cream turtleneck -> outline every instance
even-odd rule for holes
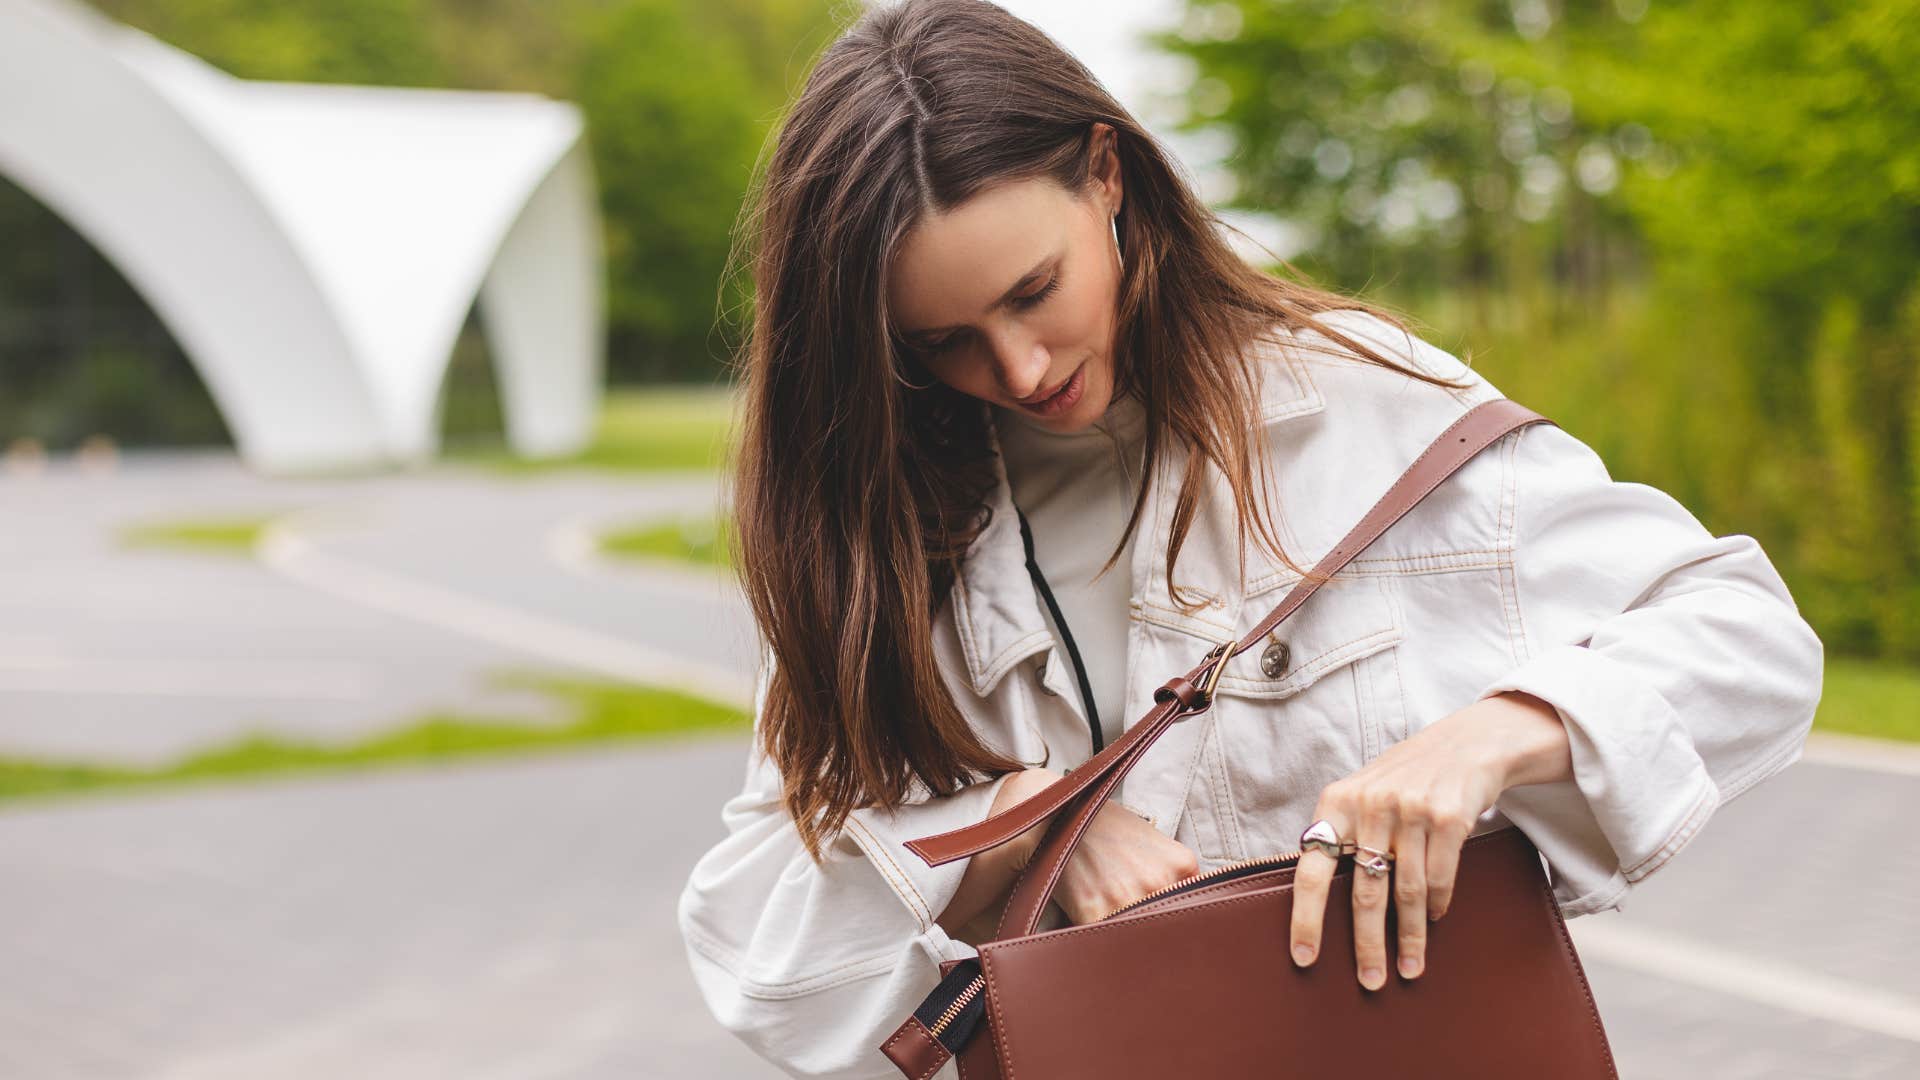
[[[1106,743],[1123,733],[1128,619],[1127,606],[1132,592],[1131,553],[1142,530],[1137,528],[1120,560],[1097,581],[1092,580],[1123,531],[1141,480],[1145,426],[1145,410],[1137,398],[1116,396],[1102,417],[1084,430],[1065,434],[1052,432],[1018,410],[991,407],[1013,501],[1025,515],[1033,536],[1035,559],[1067,623],[1086,669]],[[1043,602],[1041,607],[1060,644],[1059,657],[1071,665],[1063,637]],[[1071,670],[1065,671],[1069,685],[1075,683]]]

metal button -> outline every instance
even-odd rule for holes
[[[1272,639],[1261,654],[1261,670],[1268,678],[1279,678],[1286,673],[1290,660],[1290,648],[1286,643]]]
[[[1036,667],[1036,676],[1039,681],[1041,691],[1050,696],[1058,696],[1058,692],[1045,682],[1048,669],[1049,656],[1043,656]]]

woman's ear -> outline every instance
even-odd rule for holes
[[[1118,148],[1118,134],[1112,126],[1103,122],[1094,122],[1090,142],[1089,174],[1096,185],[1105,213],[1109,216],[1117,214],[1123,205],[1122,173]]]

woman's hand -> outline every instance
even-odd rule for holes
[[[1397,915],[1399,972],[1409,980],[1423,973],[1428,922],[1442,917],[1451,902],[1461,848],[1477,820],[1508,787],[1572,778],[1568,736],[1555,708],[1538,698],[1512,691],[1478,701],[1392,746],[1357,772],[1326,787],[1317,804],[1314,820],[1329,820],[1341,839],[1395,854],[1392,874],[1375,877],[1355,868],[1352,889],[1356,965],[1361,985],[1372,991],[1386,982],[1385,914],[1390,880]],[[1291,944],[1294,961],[1304,967],[1317,958],[1329,885],[1338,863],[1317,849],[1302,855],[1295,875]]]
[[[1090,922],[1197,871],[1201,864],[1186,845],[1168,839],[1141,816],[1109,799],[1087,828],[1054,889],[1054,900],[1072,923]],[[1035,853],[1051,821],[1050,816],[1015,839],[973,856],[960,880],[960,887],[937,921],[956,940],[977,946],[992,937],[1012,888]],[[1050,769],[1030,769],[1007,777],[988,812],[992,816],[1040,793],[1061,776]]]
[[[1192,850],[1160,833],[1149,821],[1111,799],[1097,812],[1063,871],[1052,898],[1073,925],[1095,921],[1114,910],[1196,872],[1199,863]],[[1015,801],[1041,791],[1061,776],[1050,769],[1033,769],[1009,780],[1010,797]],[[1023,837],[1029,844],[1021,860],[1022,867],[1031,857],[1046,829],[1038,825]]]
[[[1063,870],[1053,898],[1072,924],[1086,923],[1197,871],[1197,858],[1191,850],[1159,833],[1147,820],[1111,800],[1098,813]],[[1015,880],[1033,856],[1051,818],[1016,839],[972,858],[954,899],[937,920],[957,939],[976,944],[990,934]],[[1031,797],[1062,777],[1051,769],[1031,769],[1007,777],[989,812],[998,813]]]
[[[1197,872],[1199,860],[1192,850],[1160,833],[1149,821],[1111,799],[1096,814],[1062,872],[1052,900],[1059,905],[1070,923],[1078,925],[1093,922],[1125,905]]]

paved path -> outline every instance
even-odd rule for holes
[[[717,814],[688,812],[738,780],[741,744],[732,740],[210,789],[4,812],[0,824],[0,1076],[22,1080],[153,1077],[168,1080],[373,1080],[686,1077],[725,1080],[777,1076],[712,1023],[694,991],[671,915],[679,886],[697,854],[719,834]]]
[[[1920,918],[1912,898],[1920,884],[1920,852],[1907,838],[1920,807],[1920,779],[1802,761],[1722,808],[1688,850],[1630,894],[1625,911],[1576,920],[1571,924],[1626,1078],[1920,1077]],[[1888,1009],[1904,1038],[1860,1027],[1868,1007]],[[1824,847],[1803,841],[1810,827],[1825,831]],[[1840,994],[1852,994],[1844,1009],[1831,1010]],[[1849,1022],[1833,1022],[1827,1011],[1839,1011]]]
[[[673,900],[690,864],[719,831],[715,814],[691,813],[737,782],[744,744],[729,738],[636,750],[226,787],[0,813],[0,987],[0,1076],[42,1078],[643,1077],[745,1080],[777,1076],[714,1026],[694,993],[672,924]],[[1857,893],[1854,881],[1804,865],[1796,888],[1743,898],[1735,881],[1779,860],[1773,830],[1786,802],[1814,798],[1870,810],[1863,823],[1897,829],[1920,808],[1912,789],[1854,771],[1804,764],[1778,778],[1780,800],[1744,799],[1730,805],[1691,849],[1637,893],[1632,914],[1575,921],[1575,933],[1606,920],[1847,980],[1912,993],[1913,924],[1897,898],[1868,894],[1856,917],[1832,918]],[[1626,1078],[1912,1077],[1920,1067],[1920,1045],[1648,974],[1587,948],[1587,966]]]
[[[181,791],[0,810],[0,1077],[773,1077],[712,1022],[695,996],[670,918],[689,864],[718,834],[717,806],[737,782],[745,746],[725,741]],[[277,486],[211,458],[138,461],[117,475],[0,481],[0,749],[150,760],[257,726],[345,737],[455,701],[523,713],[541,703],[501,698],[477,684],[494,667],[566,665],[611,675],[672,671],[736,690],[751,661],[740,602],[714,578],[598,568],[579,544],[591,521],[710,509],[712,482],[480,476],[437,472]],[[1631,896],[1629,911],[1572,924],[1626,1078],[1909,1077],[1920,1075],[1920,851],[1906,839],[1920,810],[1920,767],[1889,768],[1870,751],[1871,769],[1803,762],[1726,807],[1687,852]],[[276,537],[266,563],[115,549],[111,531],[121,521],[262,509],[301,510]]]
[[[547,699],[486,686],[489,671],[533,667],[631,677],[687,674],[683,663],[662,674],[640,662],[664,647],[700,666],[735,661],[752,640],[750,622],[723,578],[609,573],[587,577],[578,544],[583,524],[713,513],[718,493],[713,478],[696,474],[636,480],[583,474],[502,479],[478,471],[440,470],[336,480],[276,481],[252,475],[227,454],[135,455],[118,472],[95,474],[64,466],[33,477],[0,477],[0,753],[152,764],[256,730],[318,740],[348,740],[440,710],[541,719],[560,716]],[[224,554],[122,547],[121,528],[143,522],[284,516],[265,561]],[[723,696],[744,696],[737,664],[702,684]]]

